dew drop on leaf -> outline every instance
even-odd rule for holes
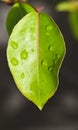
[[[47,66],[47,62],[44,60],[40,63],[44,66]]]
[[[48,36],[49,36],[49,33],[48,32],[44,33]]]
[[[57,56],[55,57],[60,58],[60,55],[58,54],[55,55]]]
[[[48,68],[49,71],[52,71],[53,69],[52,65],[51,67],[50,65]]]
[[[12,65],[17,66],[18,64],[18,60],[16,58],[12,58],[11,61]]]
[[[47,31],[51,31],[52,30],[52,26],[47,26]]]
[[[11,46],[13,49],[17,49],[18,48],[18,44],[14,41],[11,41]]]
[[[30,50],[33,52],[36,50],[32,49]]]
[[[53,46],[49,46],[49,48],[48,48],[51,53],[54,49]]]
[[[24,73],[21,73],[20,77],[22,78],[20,79],[24,79],[25,75]]]
[[[57,60],[54,60],[54,64],[58,63],[57,62]]]
[[[22,50],[20,55],[21,59],[27,59],[28,55],[28,53],[25,49],[23,50]]]

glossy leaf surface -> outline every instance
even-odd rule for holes
[[[6,22],[6,25],[9,36],[10,35],[14,27],[22,17],[23,17],[27,14],[33,11],[34,13],[36,10],[28,4],[23,2],[24,3],[18,3],[14,4],[10,11],[9,11]]]
[[[77,12],[73,12],[69,14],[69,20],[70,26],[72,30],[72,33],[77,40],[78,40],[78,10]]]
[[[58,79],[59,67],[60,69],[61,64],[65,54],[65,47],[64,40],[60,31],[57,26],[51,18],[47,15],[43,13],[39,14],[37,12],[34,12],[27,14],[23,19],[18,22],[18,23],[14,28],[9,40],[7,51],[7,57],[10,70],[14,78],[16,84],[18,88],[22,93],[22,94],[30,100],[37,105],[40,110],[42,109],[44,105],[51,96],[53,96],[55,92],[57,89],[59,80]]]

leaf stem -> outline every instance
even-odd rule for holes
[[[8,5],[12,5],[16,3],[16,2],[20,2],[18,3],[23,2],[27,2],[27,0],[0,0],[3,2],[7,3]]]

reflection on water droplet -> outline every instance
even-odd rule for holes
[[[53,69],[52,65],[51,67],[50,65],[48,68],[49,71],[52,71]]]
[[[47,66],[47,62],[44,60],[40,63],[44,66]]]
[[[12,65],[14,65],[14,66],[18,65],[18,60],[16,58],[12,58],[11,61]]]
[[[17,49],[18,48],[18,44],[16,42],[12,41],[11,42],[11,47],[15,49]]]
[[[25,75],[24,73],[21,73],[20,77],[23,79],[24,79]]]
[[[47,31],[51,31],[53,29],[51,25],[47,26]]]
[[[28,55],[28,53],[25,49],[21,52],[20,57],[21,55],[21,59],[27,59]]]
[[[49,46],[49,48],[48,48],[51,53],[54,49],[53,46]]]

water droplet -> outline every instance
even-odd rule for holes
[[[21,59],[27,59],[28,55],[28,53],[25,49],[21,52],[20,57],[21,55]]]
[[[53,29],[51,25],[49,26],[47,26],[47,31],[51,31]]]
[[[17,49],[18,48],[18,44],[16,42],[12,41],[11,42],[11,47],[15,49]]]
[[[33,52],[36,50],[32,49],[30,50]]]
[[[47,62],[44,60],[40,63],[44,66],[47,66]]]
[[[20,77],[23,79],[24,79],[25,75],[24,73],[21,73]]]
[[[51,53],[54,49],[53,46],[49,46],[49,48],[48,48]]]
[[[49,36],[49,33],[48,32],[44,33],[48,36]]]
[[[49,71],[52,71],[53,69],[52,65],[51,67],[50,65],[48,68]]]
[[[55,65],[57,62],[57,60],[54,60]]]
[[[55,55],[57,56],[55,57],[60,58],[60,55],[58,54]]]
[[[18,60],[16,58],[12,58],[11,61],[12,65],[14,65],[14,66],[18,65]]]

